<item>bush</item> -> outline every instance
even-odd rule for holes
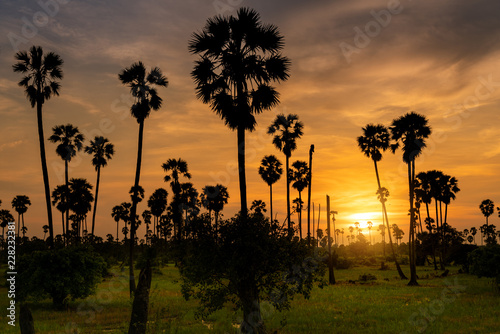
[[[372,274],[366,274],[366,273],[364,274],[359,276],[358,280],[362,282],[366,282],[374,280],[377,280],[376,276]]]
[[[338,258],[336,262],[336,269],[348,269],[352,267],[353,266],[353,262],[350,260],[346,258]]]
[[[61,307],[70,299],[84,298],[94,293],[97,286],[107,272],[106,263],[103,258],[89,247],[83,246],[72,246],[66,248],[42,251],[36,251],[32,253],[21,256],[18,261],[18,281],[23,283],[19,286],[18,295],[21,301],[28,297],[41,298],[51,296],[54,306]]]
[[[469,269],[471,274],[477,275],[479,277],[483,277],[496,278],[497,285],[500,285],[500,245],[488,245],[486,246],[480,247],[473,251],[468,255]]]

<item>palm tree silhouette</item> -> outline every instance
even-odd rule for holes
[[[375,170],[378,188],[377,192],[379,201],[381,202],[383,213],[383,218],[385,218],[387,229],[390,230],[390,227],[387,210],[385,203],[389,194],[388,190],[384,187],[381,186],[377,162],[381,161],[383,152],[390,148],[390,135],[388,129],[384,126],[380,124],[377,125],[369,124],[363,128],[363,135],[357,138],[358,146],[364,155],[372,159],[374,163]],[[392,240],[391,234],[388,232],[390,246],[392,251],[398,273],[401,279],[407,279],[402,270],[397,260]]]
[[[386,255],[385,250],[385,234],[386,226],[383,224],[379,224],[377,230],[381,233],[382,239],[383,251],[384,257],[384,259]]]
[[[74,212],[77,224],[76,235],[78,238],[83,230],[82,226],[88,212],[90,212],[94,198],[92,194],[92,185],[88,183],[86,179],[80,178],[72,178],[69,182],[70,197],[69,206],[70,204],[70,209]]]
[[[115,152],[114,149],[114,145],[110,143],[108,139],[101,136],[95,136],[94,140],[90,140],[90,145],[85,147],[85,153],[92,155],[92,164],[97,172],[97,178],[96,185],[94,206],[92,220],[92,227],[91,232],[94,236],[95,221],[97,205],[99,185],[100,183],[100,172],[101,168],[106,166],[109,159],[111,159]]]
[[[290,181],[293,182],[292,187],[298,191],[299,195],[299,202],[303,203],[301,193],[308,185],[309,169],[306,162],[297,160],[292,164],[292,168],[290,171]],[[302,238],[302,220],[301,222],[302,214],[302,205],[300,205],[298,210],[299,220],[299,234],[301,240]]]
[[[24,233],[23,228],[25,227],[24,220],[24,214],[28,210],[28,206],[30,206],[31,202],[28,196],[24,195],[17,195],[12,201],[12,207],[18,214],[18,237],[20,237],[21,230],[22,231],[23,231],[23,237],[25,236]],[[21,227],[21,219],[22,221],[22,228]]]
[[[214,212],[215,234],[217,237],[218,229],[218,220],[219,214],[223,209],[225,204],[229,203],[228,202],[229,195],[226,187],[220,184],[215,185],[217,186],[205,186],[202,190],[201,199],[201,203],[209,212],[209,216],[213,210]]]
[[[158,226],[160,216],[163,214],[167,207],[167,198],[168,194],[167,190],[161,188],[157,188],[153,193],[148,200],[147,204],[151,211],[151,212],[155,218],[153,224],[153,228],[154,234],[159,235],[158,230],[159,224]]]
[[[67,230],[66,231],[65,223],[64,214],[70,210],[69,200],[69,196],[70,192],[67,185],[59,185],[52,191],[52,205],[55,205],[57,210],[61,211],[62,223],[62,227],[63,235],[65,239],[67,238],[66,234]]]
[[[371,234],[371,230],[373,225],[374,224],[370,221],[367,222],[367,227],[369,231],[370,245],[372,244]]]
[[[43,240],[45,241],[46,235],[48,233],[49,229],[48,225],[44,225],[42,226],[44,234]]]
[[[415,159],[421,154],[422,150],[426,145],[425,140],[431,134],[431,130],[428,125],[428,121],[425,117],[414,112],[410,112],[394,120],[390,129],[392,134],[392,139],[397,142],[391,148],[394,153],[400,144],[403,152],[403,161],[407,164],[408,168],[409,199],[410,203],[410,225],[409,240],[410,274],[409,286],[418,285],[416,271],[416,257],[415,234],[415,218],[413,205],[414,201],[415,167]]]
[[[41,47],[32,46],[29,52],[23,51],[16,53],[15,58],[19,62],[13,65],[13,71],[24,74],[23,79],[19,82],[19,86],[24,87],[26,95],[33,109],[36,105],[37,113],[37,120],[39,143],[45,194],[46,205],[49,229],[49,247],[52,248],[54,243],[54,237],[49,179],[46,160],[42,116],[42,112],[43,104],[54,95],[59,95],[60,84],[58,82],[63,76],[61,68],[63,61],[58,54],[51,52],[44,55]]]
[[[477,228],[475,227],[471,227],[470,230],[470,232],[473,238],[474,244],[475,242],[475,236],[477,233]]]
[[[481,232],[485,231],[488,226],[488,219],[494,212],[494,202],[489,199],[487,199],[482,201],[479,207],[482,213],[485,217],[486,218],[485,229],[481,228]],[[483,240],[484,234],[482,234],[481,237],[481,244],[483,244]]]
[[[266,204],[261,200],[254,200],[251,205],[250,210],[251,211],[256,212],[254,213],[259,214],[263,215],[266,211],[267,213]]]
[[[119,236],[118,238],[119,230],[119,222],[120,220],[124,221],[125,225],[124,229],[125,228],[126,228],[130,220],[130,209],[132,205],[131,203],[126,202],[122,202],[121,204],[116,206],[112,208],[112,212],[111,215],[117,224],[117,237],[116,239],[118,243],[119,239]]]
[[[65,164],[65,185],[69,187],[69,178],[68,165],[72,158],[76,156],[77,151],[81,150],[83,146],[84,137],[77,128],[70,124],[65,125],[61,125],[53,127],[53,134],[49,137],[49,141],[53,143],[58,143],[56,150],[57,155],[61,157]],[[68,232],[68,225],[69,209],[66,212],[66,229]]]
[[[258,170],[259,174],[264,181],[269,185],[270,189],[270,213],[271,221],[274,221],[273,212],[272,189],[272,185],[278,181],[283,173],[282,164],[277,158],[277,157],[273,155],[269,155],[262,158],[261,165]]]
[[[279,93],[269,84],[287,80],[289,76],[289,60],[280,54],[284,45],[283,38],[276,26],[262,24],[258,13],[252,9],[240,8],[235,16],[227,17],[218,16],[208,20],[202,32],[194,34],[189,44],[189,49],[191,53],[200,55],[191,74],[196,84],[197,97],[205,104],[210,104],[212,110],[221,117],[225,124],[232,130],[237,130],[239,181],[241,209],[244,218],[247,214],[246,178],[245,167],[245,130],[254,131],[256,124],[255,115],[275,107],[279,102]]]
[[[290,187],[289,158],[291,157],[291,153],[297,148],[296,140],[300,138],[303,134],[303,123],[298,120],[298,116],[294,114],[290,114],[286,116],[283,114],[279,114],[268,129],[268,134],[274,135],[273,140],[273,144],[281,151],[285,154],[286,160],[286,169],[285,169],[287,188],[287,210],[288,228],[291,229],[290,214]]]
[[[349,226],[348,231],[349,229],[350,235],[350,239],[348,235],[349,243],[350,245],[351,241],[349,240],[353,239],[353,234],[354,228],[353,226]]]
[[[2,228],[2,240],[5,240],[4,235],[4,230],[6,226],[7,228],[8,223],[13,222],[14,222],[14,218],[10,211],[5,209],[1,209],[0,212],[0,225]]]
[[[307,211],[308,241],[308,245],[310,245],[311,239],[311,230],[310,221],[311,201],[311,193],[312,187],[311,189],[312,179],[312,159],[314,151],[314,145],[311,145],[309,151],[309,163],[308,184],[308,200]],[[313,228],[313,234],[314,232],[314,226]],[[314,225],[314,220],[313,223]]]
[[[144,122],[152,110],[158,111],[162,104],[162,99],[158,94],[155,86],[166,87],[168,83],[167,78],[163,76],[162,71],[157,67],[153,68],[148,74],[143,63],[139,61],[124,69],[119,74],[119,80],[130,88],[130,92],[134,99],[134,103],[131,107],[132,116],[136,119],[139,124],[138,147],[136,170],[134,182],[134,190],[138,190],[139,185],[142,156],[143,142]],[[133,261],[136,225],[135,220],[137,209],[137,202],[133,202],[131,210],[130,249],[129,261],[130,291],[131,298],[135,288],[135,280],[133,268]],[[132,197],[137,198],[137,193]]]

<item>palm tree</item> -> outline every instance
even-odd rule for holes
[[[256,212],[254,213],[262,215],[267,211],[265,202],[264,202],[261,200],[253,200],[250,209],[250,211]]]
[[[13,222],[14,222],[14,218],[10,212],[10,211],[5,209],[1,209],[0,212],[0,227],[2,227],[2,240],[5,240],[4,235],[4,230],[6,226],[7,228],[8,223]]]
[[[213,210],[214,212],[215,232],[217,236],[218,230],[218,220],[219,214],[223,209],[225,204],[229,203],[228,202],[229,195],[226,187],[220,184],[215,185],[217,186],[205,186],[202,190],[201,199],[201,203],[209,212],[209,216]]]
[[[130,209],[132,205],[131,203],[126,202],[122,202],[121,204],[116,206],[112,208],[112,212],[111,215],[114,219],[117,224],[117,237],[116,239],[118,243],[119,239],[118,234],[119,228],[119,220],[123,220],[125,224],[125,229],[127,226],[128,221],[129,223],[130,217]]]
[[[160,216],[163,214],[167,207],[167,198],[168,194],[167,190],[161,188],[157,188],[153,193],[148,200],[147,204],[151,211],[151,212],[155,218],[153,225],[153,233],[158,235],[158,224]]]
[[[97,172],[97,176],[95,196],[94,206],[92,220],[92,228],[91,232],[94,236],[95,221],[97,205],[99,185],[100,181],[100,173],[101,167],[106,167],[108,160],[110,160],[115,152],[114,149],[114,145],[110,143],[108,139],[101,136],[95,136],[94,140],[90,140],[90,145],[85,147],[85,152],[91,155],[93,155],[92,160],[92,164]]]
[[[386,226],[383,224],[379,224],[377,230],[381,233],[382,239],[383,251],[384,257],[385,259],[385,234]]]
[[[279,102],[279,93],[269,84],[287,80],[289,76],[289,60],[280,54],[284,45],[283,38],[276,26],[262,24],[258,13],[252,9],[242,8],[237,11],[236,16],[225,17],[219,16],[209,19],[203,30],[199,33],[194,34],[188,46],[191,53],[201,55],[191,74],[196,84],[197,97],[204,103],[209,104],[214,112],[219,115],[226,125],[237,132],[239,179],[241,210],[243,217],[247,214],[245,159],[245,130],[254,131],[256,124],[255,115],[275,107]]]
[[[82,230],[81,226],[83,222],[86,218],[87,213],[90,212],[94,198],[91,191],[92,189],[92,185],[88,183],[86,179],[80,178],[73,178],[69,181],[70,199],[69,204],[71,209],[74,213],[77,219],[77,223],[76,236],[80,236]]]
[[[418,285],[417,281],[416,268],[415,223],[415,218],[413,205],[414,201],[415,167],[415,159],[421,154],[422,150],[426,145],[425,140],[431,134],[431,130],[428,125],[428,121],[425,117],[414,112],[410,112],[394,120],[390,129],[392,134],[392,139],[397,142],[391,147],[394,153],[401,144],[403,153],[403,161],[407,164],[408,168],[409,199],[410,203],[410,224],[409,241],[410,273],[410,281],[407,285]]]
[[[470,230],[470,232],[473,238],[474,244],[475,242],[475,236],[477,233],[477,228],[475,227],[471,227]]]
[[[22,225],[23,229],[25,227],[24,220],[24,213],[28,210],[28,206],[30,206],[31,202],[28,196],[24,195],[17,195],[12,201],[12,207],[18,214],[18,237],[20,237],[20,232],[23,231],[23,230],[20,223],[22,219]],[[24,234],[23,232],[23,236],[24,238]]]
[[[483,215],[485,216],[486,220],[486,225],[488,225],[488,217],[492,215],[494,212],[494,203],[489,199],[487,199],[482,201],[479,207]]]
[[[374,165],[378,188],[377,194],[382,206],[383,215],[383,219],[385,218],[387,229],[390,230],[390,227],[387,210],[385,203],[389,194],[386,188],[381,186],[377,162],[381,161],[383,152],[390,148],[390,135],[388,129],[384,126],[380,124],[377,125],[369,124],[363,128],[363,135],[357,138],[358,146],[364,155],[372,159]],[[400,266],[396,258],[396,254],[393,246],[391,234],[388,232],[390,246],[392,251],[398,273],[401,279],[407,279]]]
[[[58,82],[63,76],[61,68],[63,61],[57,54],[50,52],[44,55],[42,48],[33,46],[28,53],[25,51],[18,52],[15,56],[18,61],[13,67],[14,72],[18,72],[24,74],[23,79],[19,82],[19,86],[24,87],[26,95],[33,109],[36,105],[39,143],[45,194],[46,205],[49,229],[49,247],[53,248],[54,237],[51,202],[50,197],[50,187],[46,160],[42,116],[42,108],[45,101],[50,99],[54,95],[59,95],[60,84]]]
[[[354,228],[353,226],[349,226],[348,231],[349,229],[350,234],[350,238],[349,238],[349,235],[348,237],[349,239],[354,239],[353,238],[353,234]],[[351,242],[352,241],[349,241],[349,245]]]
[[[134,103],[131,107],[132,116],[136,119],[139,124],[138,147],[136,170],[134,182],[134,190],[138,190],[139,185],[142,156],[144,122],[152,110],[158,111],[162,104],[162,99],[158,94],[155,86],[166,87],[168,83],[167,79],[158,67],[153,68],[148,74],[143,63],[139,61],[122,70],[119,75],[119,80],[130,88],[130,92],[134,99]],[[135,237],[135,231],[136,227],[135,220],[137,209],[137,202],[133,202],[131,210],[130,249],[129,261],[130,289],[130,297],[135,290],[135,280],[133,268],[133,248]],[[137,194],[133,197],[137,199]]]
[[[290,179],[292,183],[293,181],[292,187],[298,191],[299,195],[299,202],[303,203],[302,202],[301,193],[308,185],[309,169],[307,163],[308,162],[296,160],[292,165],[292,169],[288,172],[290,172]],[[302,205],[300,205],[298,213],[299,215],[299,234],[301,240],[302,238],[302,224],[301,220],[302,214]]]
[[[310,217],[311,205],[311,194],[312,174],[312,159],[314,151],[314,145],[311,145],[309,151],[309,163],[308,184],[308,199],[307,214],[308,234],[308,245],[310,245],[311,235]],[[314,221],[313,220],[313,224],[314,226]]]
[[[283,173],[282,164],[277,158],[276,156],[272,155],[268,155],[263,158],[261,162],[261,166],[259,168],[259,173],[262,179],[269,185],[270,189],[270,213],[271,221],[273,221],[273,216],[272,185],[278,181]]]
[[[61,211],[62,223],[62,227],[63,235],[66,239],[66,231],[64,215],[70,209],[69,202],[69,195],[70,191],[67,185],[59,185],[52,191],[52,205],[55,205],[57,210]]]
[[[61,125],[53,127],[53,134],[49,137],[49,141],[53,143],[58,143],[56,150],[57,155],[61,157],[65,164],[65,184],[68,188],[69,184],[69,176],[68,165],[72,158],[76,156],[77,151],[81,150],[83,146],[84,137],[77,128],[70,124],[66,125]],[[69,230],[68,225],[69,209],[66,212],[66,230]]]
[[[291,229],[290,214],[290,187],[289,158],[291,157],[291,153],[297,148],[296,140],[300,138],[303,134],[303,123],[298,120],[298,116],[294,114],[290,114],[286,116],[283,114],[279,114],[268,129],[268,134],[274,135],[273,140],[273,144],[281,151],[285,154],[286,160],[286,169],[285,169],[287,188],[287,210],[288,228]]]
[[[374,224],[370,221],[367,222],[367,227],[369,231],[370,245],[372,244],[371,235],[371,230],[373,225]]]

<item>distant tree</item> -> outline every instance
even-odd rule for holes
[[[52,249],[54,242],[54,238],[49,180],[46,160],[42,116],[42,112],[43,104],[53,96],[59,94],[60,85],[58,81],[62,79],[63,75],[61,67],[64,61],[57,54],[50,52],[44,55],[42,48],[38,46],[31,46],[29,53],[23,51],[16,53],[15,57],[18,62],[12,66],[14,71],[25,75],[19,83],[20,86],[25,88],[26,96],[30,102],[32,108],[36,106],[37,112],[37,122],[44,187],[49,229],[49,245]]]
[[[131,95],[134,99],[134,103],[131,107],[132,116],[136,119],[139,124],[138,147],[136,170],[133,189],[137,192],[139,186],[143,144],[144,123],[145,119],[149,117],[151,110],[158,111],[162,104],[162,99],[159,95],[155,86],[166,87],[168,83],[167,79],[158,67],[153,68],[148,73],[143,63],[139,61],[124,69],[119,74],[119,80],[130,88]],[[135,280],[133,267],[134,259],[134,245],[136,225],[135,220],[137,209],[137,202],[132,202],[131,215],[131,227],[130,231],[131,237],[129,260],[129,273],[130,297],[132,297],[135,287]],[[132,197],[138,198],[137,193]]]
[[[148,200],[147,204],[150,209],[152,214],[155,218],[153,225],[153,233],[158,235],[158,225],[160,216],[164,213],[167,207],[167,200],[168,194],[167,190],[161,188],[157,188],[153,193]]]
[[[371,230],[373,225],[374,224],[370,221],[367,222],[367,227],[369,231],[370,245],[372,244],[371,235]]]
[[[182,220],[182,205],[180,197],[181,190],[181,186],[180,177],[182,176],[188,179],[191,179],[191,175],[188,170],[188,166],[186,161],[179,158],[180,159],[169,159],[164,163],[162,165],[163,170],[168,173],[164,176],[164,181],[166,182],[170,181],[170,185],[173,193],[173,199],[171,205],[172,209],[172,215],[174,226],[174,238],[177,232],[181,238],[182,236],[181,228]]]
[[[272,221],[274,219],[273,212],[272,189],[272,185],[278,181],[283,173],[282,164],[277,158],[276,156],[272,155],[268,155],[263,158],[261,162],[261,166],[259,168],[259,173],[263,180],[269,185],[270,189],[270,215]]]
[[[482,201],[479,207],[483,215],[485,216],[486,220],[486,225],[488,225],[488,219],[494,212],[494,202],[489,199],[487,199]]]
[[[110,143],[108,139],[101,136],[95,136],[94,140],[91,140],[90,145],[85,147],[84,151],[92,156],[92,165],[94,166],[97,173],[97,177],[95,195],[94,207],[92,219],[92,228],[91,232],[94,236],[95,220],[97,207],[98,193],[100,181],[100,172],[101,168],[106,166],[108,161],[111,159],[115,152],[114,145]]]
[[[229,195],[226,187],[220,184],[213,186],[206,186],[202,189],[201,200],[201,204],[208,210],[210,216],[212,211],[214,212],[214,218],[215,230],[216,236],[218,232],[218,220],[220,212],[224,209],[224,205],[228,203]]]
[[[244,216],[247,214],[245,159],[245,131],[254,131],[256,124],[255,115],[275,107],[279,102],[279,94],[270,83],[285,81],[289,76],[289,60],[280,53],[284,45],[283,38],[276,26],[262,24],[258,13],[252,9],[240,8],[234,16],[227,17],[219,16],[209,19],[202,32],[194,34],[189,44],[189,51],[200,56],[191,74],[196,84],[197,97],[205,104],[210,104],[212,110],[219,115],[229,128],[237,131],[238,153],[238,163],[241,210]]]
[[[64,238],[68,237],[67,236],[67,232],[65,223],[65,219],[64,217],[66,212],[70,210],[69,196],[70,192],[68,186],[64,185],[59,185],[52,191],[52,205],[55,205],[57,210],[61,211],[62,223],[62,229]]]
[[[76,236],[80,236],[82,230],[81,226],[86,218],[86,216],[91,209],[94,198],[92,194],[92,185],[88,183],[86,179],[78,178],[73,178],[69,181],[70,199],[69,204],[71,209],[76,216],[77,223]]]
[[[23,228],[25,227],[24,220],[24,213],[26,213],[28,209],[28,206],[32,205],[31,204],[31,202],[28,196],[24,195],[17,195],[12,201],[12,207],[18,214],[18,237],[20,237],[20,233],[25,230]],[[23,238],[26,234],[23,232]],[[21,220],[22,222],[22,229],[21,226]]]
[[[386,226],[383,224],[379,224],[377,230],[381,233],[382,239],[383,251],[384,257],[385,259],[385,234]]]
[[[353,226],[349,226],[348,231],[349,229],[350,235],[350,239],[348,236],[348,239],[351,240],[353,239],[353,234],[354,228]],[[349,245],[351,242],[349,241]]]
[[[475,227],[471,227],[470,230],[470,232],[473,238],[474,243],[476,243],[475,240],[475,236],[477,233],[477,228]]]
[[[119,229],[119,222],[120,220],[124,221],[126,227],[129,221],[130,217],[130,213],[131,203],[124,202],[119,205],[113,207],[111,215],[117,224],[117,236],[116,240],[118,243],[119,239],[118,233]]]
[[[410,112],[394,120],[390,129],[392,134],[392,138],[396,143],[391,147],[394,153],[400,145],[403,152],[403,161],[407,164],[408,168],[409,199],[410,205],[409,249],[410,267],[410,281],[407,285],[418,285],[416,270],[416,254],[415,231],[414,198],[415,170],[415,159],[419,156],[426,145],[425,140],[431,134],[431,130],[428,125],[428,121],[425,117],[414,112]]]
[[[292,187],[298,191],[299,195],[299,202],[303,202],[301,194],[302,192],[308,185],[309,168],[308,167],[307,162],[298,160],[292,163],[292,168],[290,171],[290,181],[294,183],[292,183]],[[302,206],[301,204],[298,211],[299,219],[299,234],[301,240],[302,238]]]
[[[0,212],[0,225],[2,228],[2,240],[5,240],[4,235],[4,230],[7,226],[9,222],[14,222],[14,218],[10,212],[10,211],[5,209],[1,209]]]
[[[254,200],[251,205],[250,210],[250,212],[252,212],[258,215],[260,214],[263,215],[266,211],[267,213],[266,204],[261,200]]]
[[[268,134],[274,135],[273,140],[274,146],[284,153],[286,158],[286,166],[285,170],[287,189],[287,213],[288,227],[291,231],[290,213],[290,174],[289,161],[291,154],[297,147],[296,141],[303,135],[303,123],[298,120],[298,116],[294,114],[290,114],[286,116],[283,114],[279,114],[268,129]]]

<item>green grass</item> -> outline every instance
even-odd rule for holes
[[[356,267],[351,269],[335,271],[337,285],[314,289],[310,299],[296,297],[290,310],[280,313],[274,310],[268,302],[262,301],[262,312],[268,329],[282,333],[423,333],[500,333],[498,322],[500,316],[499,293],[494,290],[491,280],[464,274],[457,274],[458,268],[450,268],[451,275],[446,278],[434,277],[435,272],[429,268],[418,268],[420,287],[407,287],[406,282],[399,279],[395,270],[380,271],[375,267]],[[63,311],[54,310],[49,300],[30,303],[37,333],[127,333],[132,301],[128,298],[128,283],[125,273],[114,267],[112,277],[100,284],[96,294],[88,299],[71,302],[68,309]],[[179,274],[173,266],[162,268],[161,274],[154,274],[150,299],[149,333],[231,333],[235,331],[233,325],[241,320],[241,314],[228,308],[214,314],[204,321],[195,319],[196,301],[185,301],[180,293]],[[6,287],[1,287],[0,292],[0,309],[3,310],[0,333],[19,333],[19,328],[9,326],[5,317],[8,300]],[[375,275],[375,281],[349,283],[365,273]]]

